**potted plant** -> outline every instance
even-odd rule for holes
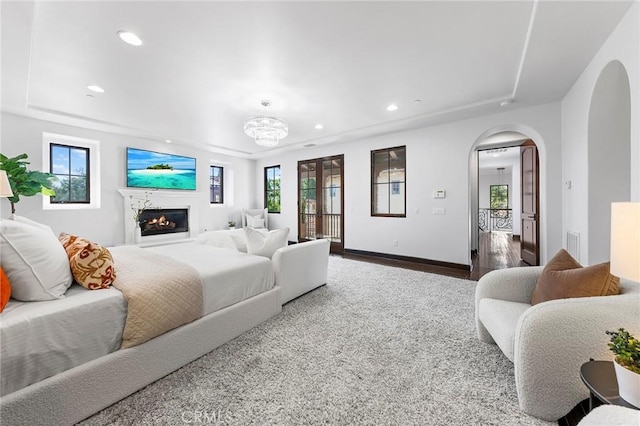
[[[152,203],[149,197],[150,197],[151,193],[146,191],[144,200],[140,199],[141,198],[134,199],[133,195],[129,195],[130,201],[130,207],[133,213],[133,218],[135,223],[134,234],[134,243],[141,243],[141,226],[140,222],[142,214],[145,210],[152,208]]]
[[[11,159],[0,153],[0,169],[5,170],[14,196],[8,198],[11,204],[11,213],[15,215],[15,204],[20,201],[20,196],[32,196],[41,193],[46,196],[55,196],[55,192],[53,188],[54,183],[57,179],[53,174],[45,172],[27,170],[27,165],[31,163],[25,160],[29,157],[25,152]]]
[[[230,220],[229,222],[228,220],[228,227],[230,230],[235,229],[236,225],[236,222],[234,220]]]
[[[619,390],[620,396],[625,400],[636,407],[640,407],[640,341],[623,328],[621,328],[617,331],[606,331],[607,334],[611,336],[610,342],[608,345],[610,349],[615,355],[614,364]]]

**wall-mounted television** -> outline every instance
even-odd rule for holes
[[[196,159],[189,157],[132,148],[127,147],[127,187],[180,190],[196,190]]]

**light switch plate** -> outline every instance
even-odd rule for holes
[[[434,198],[446,198],[446,191],[444,190],[434,190],[433,195]]]

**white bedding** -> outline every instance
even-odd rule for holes
[[[19,302],[11,299],[0,316],[0,358],[1,396],[5,395],[56,374],[107,354],[120,348],[126,315],[126,303],[120,291],[113,287],[105,290],[88,290],[74,283],[62,299],[40,302]],[[204,315],[208,314],[274,288],[274,277],[272,265],[269,259],[226,249],[217,248],[195,243],[184,243],[144,249],[172,257],[193,266],[203,278]]]
[[[206,315],[266,291],[274,287],[274,276],[271,262],[268,258],[249,255],[233,250],[208,246],[196,243],[184,243],[180,244],[151,247],[146,249],[160,254],[166,255],[190,265],[198,271],[203,280],[204,314]]]
[[[2,396],[41,380],[119,349],[121,343],[126,311],[126,307],[121,292],[114,288],[99,290],[88,290],[74,283],[65,294],[63,299],[39,302],[21,302],[11,299],[0,316],[0,371]]]

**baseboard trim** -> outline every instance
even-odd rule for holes
[[[407,256],[375,252],[352,249],[348,249],[344,248],[344,253],[354,255],[366,257],[376,257],[409,262],[438,266],[467,271],[471,271],[471,266],[462,264],[434,260],[422,258]]]

